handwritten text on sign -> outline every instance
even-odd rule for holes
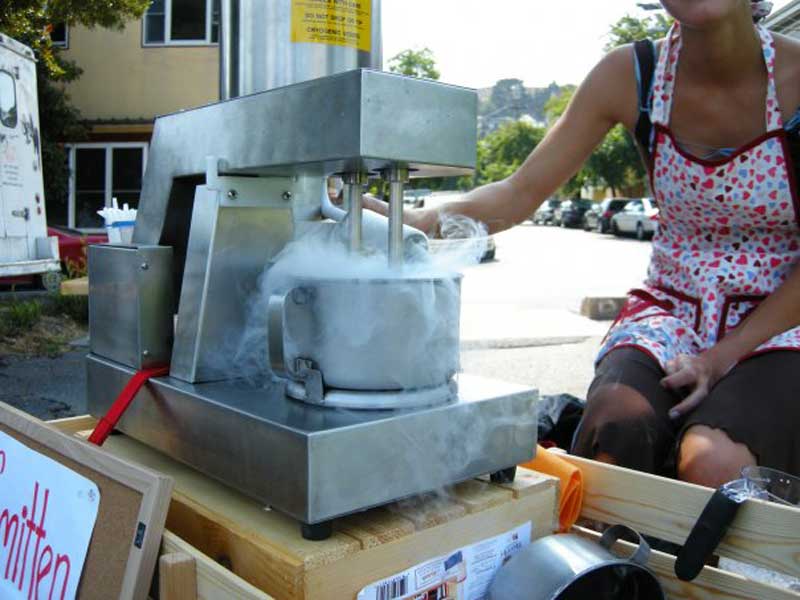
[[[53,460],[34,451],[0,431],[0,598],[15,598],[30,600],[35,598],[74,599],[97,515],[100,500],[99,491],[95,484]]]

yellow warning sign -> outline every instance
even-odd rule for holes
[[[371,51],[371,0],[292,0],[292,42],[305,42],[352,47],[367,52]]]

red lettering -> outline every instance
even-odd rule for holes
[[[51,570],[53,553],[50,546],[46,545],[43,550],[39,561],[36,565],[36,581],[35,598],[39,598],[39,588],[42,581],[48,574]],[[43,570],[42,566],[45,556],[48,556],[48,561],[45,568]],[[52,585],[51,587],[51,593],[52,591]]]
[[[20,530],[16,550],[14,563],[14,567],[11,579],[12,583],[16,581],[21,551],[22,541],[24,536],[25,522],[27,518],[27,507],[23,505],[22,512],[22,518],[20,521]],[[24,576],[20,571],[20,583]],[[19,588],[21,590],[21,584]]]
[[[59,567],[63,564],[66,570],[64,575],[60,597],[63,600],[65,596],[67,584],[69,579],[70,571],[70,561],[68,556],[59,554],[57,556],[53,576],[50,593],[48,597],[49,600],[52,598],[53,588],[54,588],[58,577]]]
[[[45,489],[44,496],[43,507],[39,525],[29,525],[37,536],[32,563],[31,576],[29,587],[28,599],[30,600],[34,589],[38,589],[38,583],[36,579],[37,575],[37,567],[38,563],[40,542],[46,537],[46,532],[44,529],[44,522],[47,510],[49,495],[49,490]],[[38,481],[35,485],[34,500],[34,508],[31,517],[31,522],[35,517],[35,505],[38,489]]]
[[[8,579],[9,572],[14,552],[13,552],[17,537],[19,526],[19,517],[16,515],[10,516],[8,509],[4,509],[2,513],[0,513],[0,526],[2,526],[3,521],[6,520],[5,529],[5,533],[3,537],[3,546],[7,549],[8,553],[4,577]],[[8,541],[12,523],[14,527],[14,533],[12,539],[10,549],[8,545]]]
[[[0,512],[0,552],[6,550],[6,564],[4,572],[0,577],[8,581],[24,594],[27,586],[27,600],[39,598],[40,587],[49,588],[48,599],[62,600],[66,597],[71,575],[71,559],[69,555],[59,553],[48,544],[44,545],[47,534],[45,527],[50,491],[35,480],[32,501],[23,505],[18,514],[12,514],[7,507]],[[32,544],[31,536],[36,538]]]

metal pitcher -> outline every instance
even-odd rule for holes
[[[624,525],[614,525],[606,530],[598,543],[574,534],[562,534],[547,536],[536,541],[515,555],[498,571],[490,588],[489,600],[629,600],[665,600],[665,594],[657,578],[646,566],[651,550],[639,533]],[[625,532],[637,537],[638,546],[629,558],[621,558],[611,553],[610,548]]]

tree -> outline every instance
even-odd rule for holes
[[[643,187],[645,172],[634,142],[622,125],[618,125],[611,129],[603,141],[593,152],[581,168],[561,189],[561,194],[567,196],[577,196],[585,183],[598,187],[609,187],[615,196],[622,189],[638,189]],[[545,107],[550,125],[554,124],[566,110],[575,90],[574,86],[564,90],[560,95],[552,98]]]
[[[436,68],[435,60],[432,51],[427,47],[417,51],[408,49],[391,58],[389,62],[389,71],[408,76],[438,80],[440,76],[439,72]]]
[[[545,134],[545,130],[523,121],[513,121],[503,125],[499,129],[480,140],[478,146],[477,164],[474,179],[474,185],[481,185],[501,180],[509,176],[519,168],[527,157],[542,140]]]
[[[609,34],[609,40],[605,46],[606,51],[611,50],[619,46],[648,38],[653,40],[665,37],[674,20],[669,16],[659,11],[653,15],[641,19],[627,15],[612,25]]]
[[[568,85],[561,88],[561,91],[557,94],[552,96],[544,105],[544,112],[549,125],[553,125],[565,111],[577,87],[573,85]]]
[[[70,104],[69,97],[64,90],[64,85],[79,78],[81,71],[76,65],[60,56],[58,48],[52,46],[49,33],[54,24],[63,23],[72,26],[80,24],[90,28],[99,27],[121,29],[128,20],[141,17],[151,0],[116,0],[112,2],[105,0],[4,0],[0,6],[0,31],[33,49],[37,60],[37,77],[45,200],[54,203],[66,201],[69,175],[63,141],[67,139],[75,141],[85,138],[86,130],[82,123],[79,111]]]

